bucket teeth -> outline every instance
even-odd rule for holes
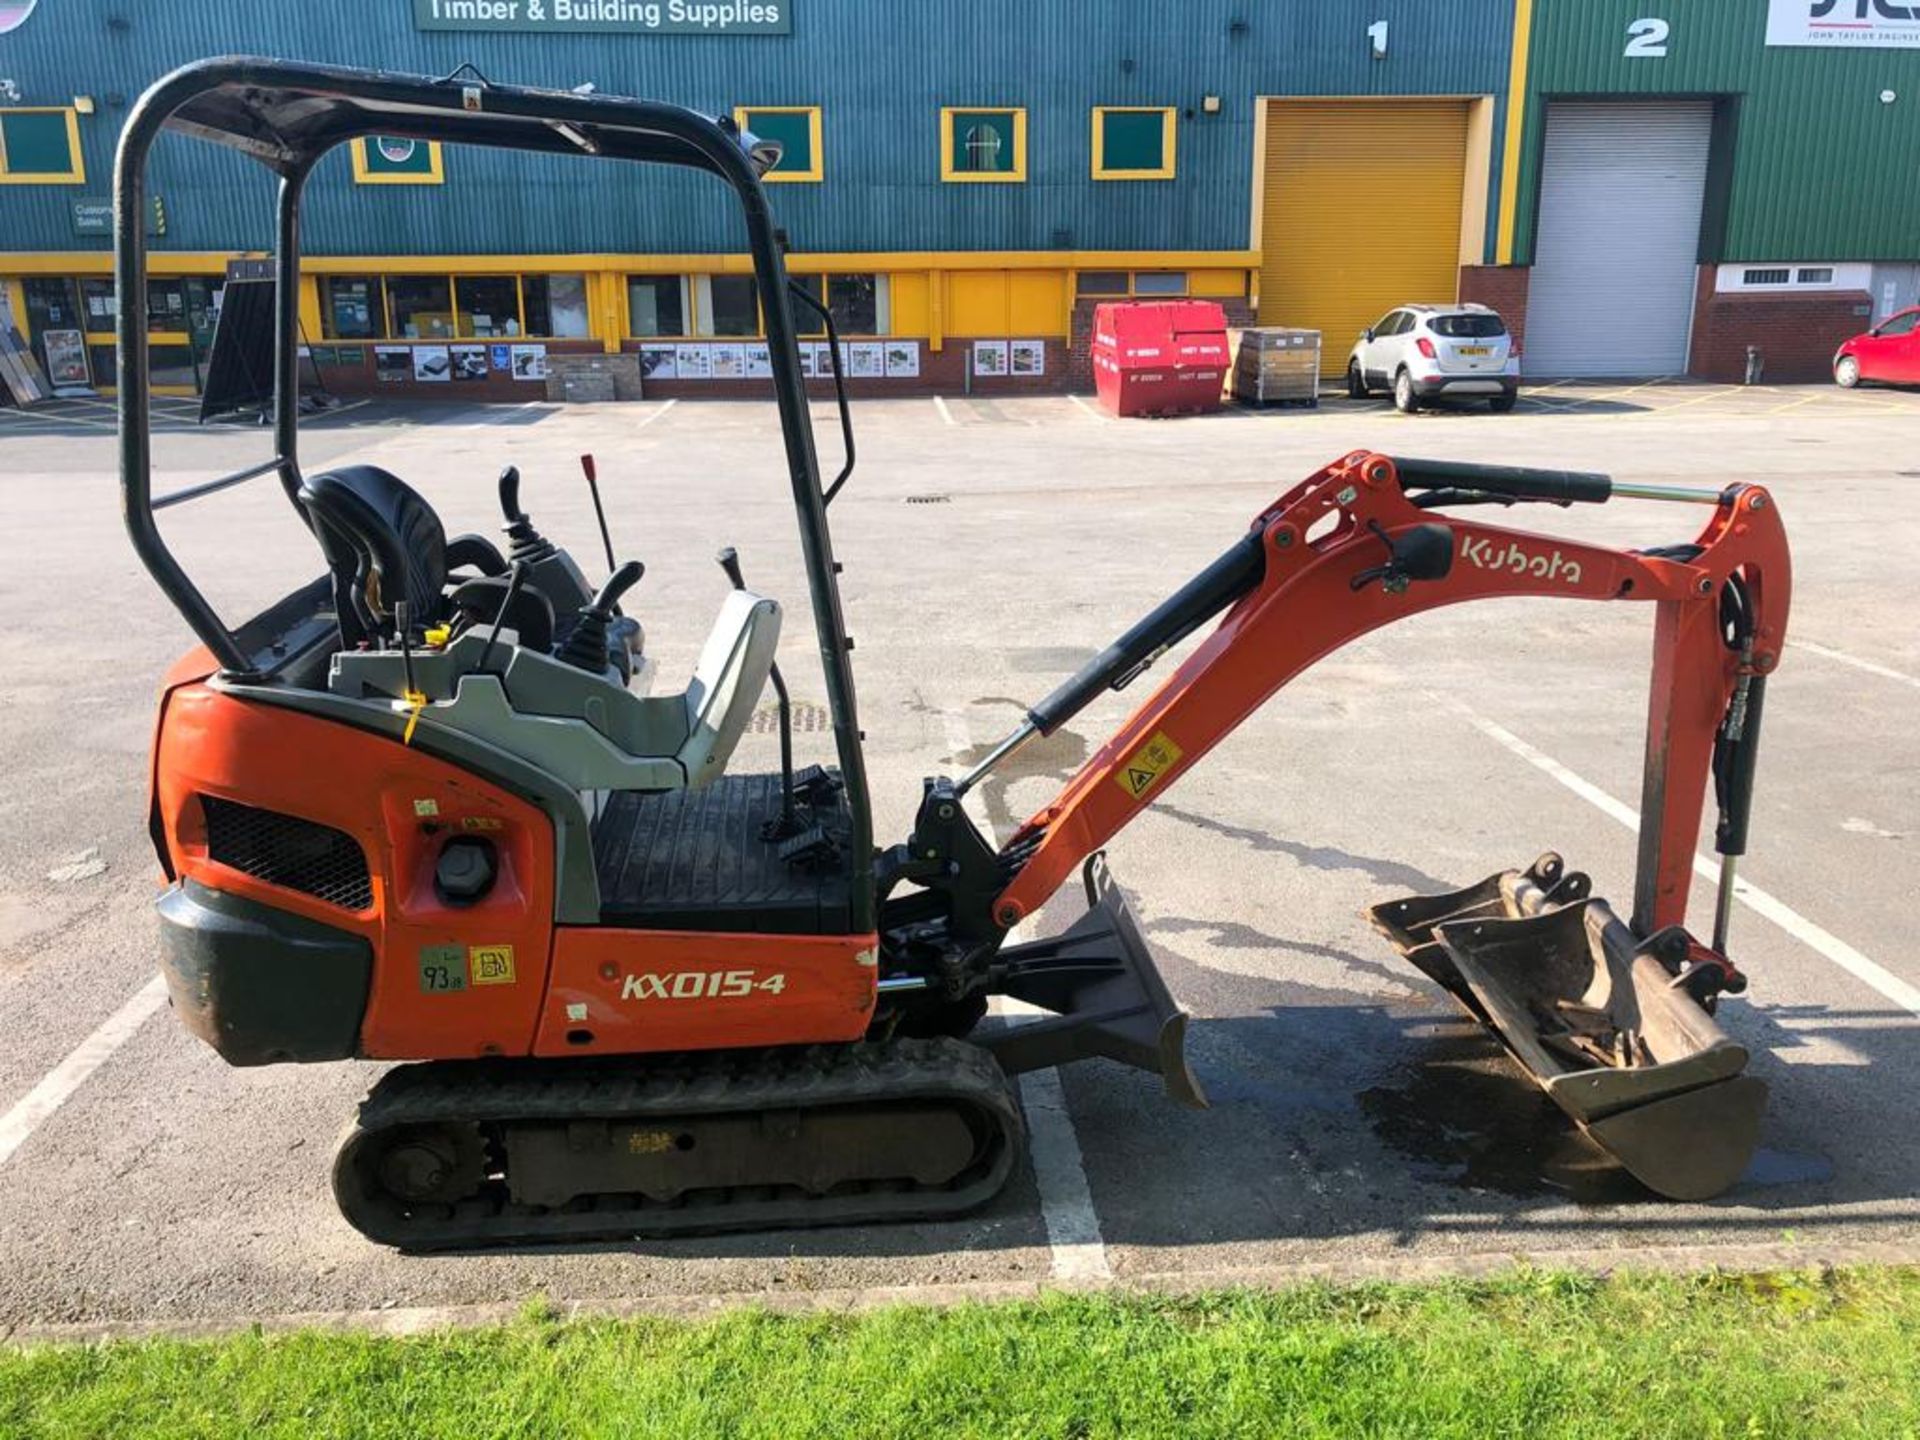
[[[1368,911],[1373,923],[1404,956],[1449,992],[1472,1017],[1494,1032],[1517,1062],[1590,1137],[1649,1188],[1672,1199],[1697,1200],[1717,1195],[1741,1177],[1756,1144],[1767,1091],[1764,1082],[1745,1074],[1749,1052],[1727,1035],[1603,900],[1591,897],[1589,880],[1549,851],[1524,870],[1501,872],[1463,890],[1387,901]]]

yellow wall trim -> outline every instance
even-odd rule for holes
[[[1533,10],[1533,0],[1515,0],[1509,84],[1502,167],[1501,195],[1497,235],[1497,263],[1507,265],[1512,263],[1527,101],[1526,95]]]
[[[68,172],[50,173],[30,172],[16,175],[9,172],[4,153],[4,136],[0,134],[0,185],[17,184],[84,184],[86,180],[84,156],[79,135],[77,111],[70,107],[6,107],[3,113],[58,114],[64,115],[70,156],[74,168]]]
[[[361,137],[352,141],[350,147],[354,182],[365,185],[440,185],[444,183],[444,158],[440,142],[428,141],[429,157],[429,169],[425,174],[381,172],[372,170],[365,148],[377,137]]]
[[[940,154],[941,178],[944,182],[965,183],[1024,183],[1027,178],[1027,112],[1025,108],[1004,106],[968,106],[964,107],[943,107],[940,112]],[[955,117],[970,115],[1008,115],[1013,118],[1014,155],[1012,168],[1006,171],[984,172],[956,170],[952,162]]]
[[[1173,107],[1145,106],[1095,106],[1092,112],[1092,179],[1104,181],[1132,181],[1176,179],[1176,152],[1177,110]],[[1159,114],[1162,118],[1162,166],[1148,170],[1109,169],[1104,162],[1104,117],[1111,113]]]
[[[816,106],[749,105],[735,107],[732,112],[735,123],[741,130],[750,132],[752,128],[748,118],[751,113],[790,114],[803,114],[808,117],[809,147],[812,163],[806,171],[770,171],[762,177],[763,183],[813,183],[823,181],[823,134],[822,107]]]

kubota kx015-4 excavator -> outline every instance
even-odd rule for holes
[[[336,1157],[333,1182],[344,1215],[370,1238],[414,1249],[955,1215],[995,1196],[1022,1154],[1022,1121],[1010,1075],[1096,1056],[1157,1072],[1176,1101],[1205,1103],[1183,1055],[1185,1023],[1101,859],[1102,846],[1292,676],[1357,635],[1440,605],[1500,595],[1651,603],[1655,634],[1638,874],[1631,915],[1619,917],[1553,854],[1450,895],[1390,900],[1372,913],[1392,941],[1488,1026],[1579,1125],[1654,1189],[1679,1198],[1714,1194],[1738,1177],[1754,1144],[1765,1091],[1711,1015],[1717,996],[1745,984],[1725,953],[1732,861],[1743,846],[1765,678],[1780,657],[1789,595],[1788,547],[1769,493],[1750,484],[1715,492],[1614,484],[1600,475],[1345,455],[1263,508],[1220,557],[1047,697],[969,775],[928,779],[910,836],[876,849],[828,508],[852,466],[822,487],[795,340],[794,306],[818,303],[790,287],[760,174],[778,153],[728,124],[660,103],[492,85],[468,69],[438,80],[248,58],[182,68],[144,95],[125,128],[116,183],[119,294],[144,293],[147,152],[166,128],[232,147],[279,174],[274,459],[159,498],[150,493],[147,347],[137,304],[119,312],[121,452],[127,521],[139,555],[202,642],[167,675],[156,729],[149,825],[168,883],[160,902],[163,964],[181,1021],[236,1065],[349,1058],[405,1061],[376,1084]],[[526,515],[512,473],[500,489],[509,546],[446,534],[429,503],[395,475],[361,464],[307,474],[297,461],[299,224],[302,186],[321,154],[371,134],[694,167],[730,187],[746,219],[833,728],[834,764],[794,770],[786,731],[780,773],[739,773],[731,752],[769,685],[787,708],[775,656],[782,606],[748,589],[737,558],[710,638],[685,689],[657,695],[636,624],[621,612],[642,567],[616,564],[598,588]],[[155,511],[272,473],[324,556],[326,572],[235,629],[221,620],[160,537]],[[996,848],[961,804],[980,776],[1218,620],[1057,796]],[[1596,504],[1621,496],[1697,505],[1705,525],[1684,545],[1619,551],[1480,522],[1487,506]],[[1708,783],[1719,797],[1722,902],[1711,945],[1683,928]],[[1090,907],[1063,935],[1004,943],[1078,869]],[[1049,1012],[1032,1024],[974,1029],[995,993]]]

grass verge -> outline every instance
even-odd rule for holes
[[[784,1316],[746,1310],[712,1322],[556,1321],[534,1307],[515,1325],[403,1339],[318,1333],[0,1350],[0,1437],[33,1437],[408,1437],[848,1437],[1449,1436],[1920,1437],[1920,1273],[1898,1268],[1749,1275],[1587,1277],[1528,1272],[1489,1282],[1225,1293],[1189,1298],[1055,1297],[1027,1304]]]

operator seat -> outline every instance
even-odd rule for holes
[[[388,471],[371,465],[354,465],[309,476],[303,482],[296,497],[309,516],[330,569],[342,646],[348,649],[389,632],[394,603],[405,599],[413,622],[425,628],[447,618],[450,608],[445,592],[451,567],[468,562],[490,577],[504,573],[508,566],[491,543],[478,536],[462,536],[449,544],[441,521],[425,498]]]

